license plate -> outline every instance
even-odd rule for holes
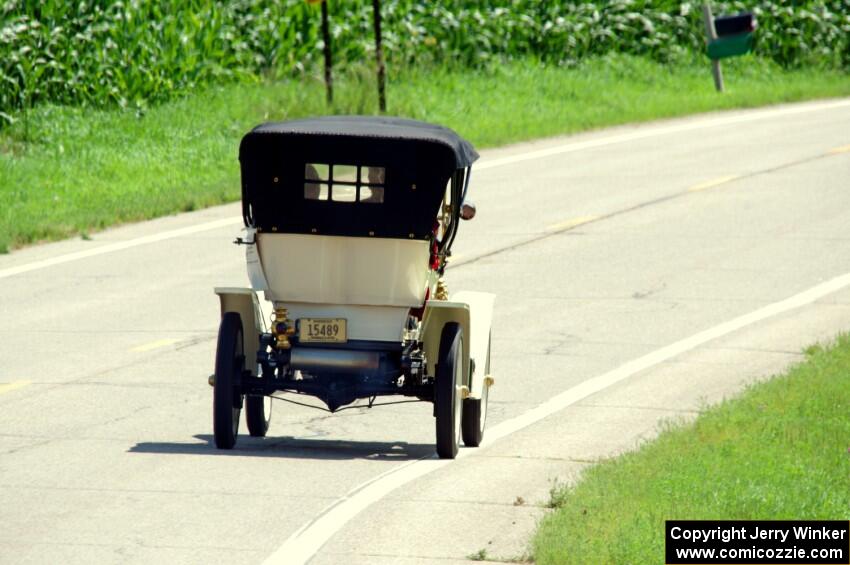
[[[303,318],[300,321],[299,341],[307,343],[345,343],[347,339],[346,319],[331,318],[327,319]]]

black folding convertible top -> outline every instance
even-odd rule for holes
[[[371,140],[396,141],[400,143],[386,145],[390,151],[394,147],[400,155],[406,148],[403,142],[418,142],[421,148],[435,153],[447,150],[451,152],[455,162],[454,169],[469,167],[478,158],[478,154],[470,143],[459,136],[451,129],[438,125],[410,119],[393,117],[356,116],[329,116],[263,124],[254,128],[245,138],[263,134],[277,135],[293,138],[302,138],[321,139],[330,145],[340,138],[363,138]],[[245,156],[245,140],[243,140],[240,158]],[[339,156],[344,158],[349,156],[344,154]]]
[[[243,212],[246,224],[264,231],[421,239],[432,236],[433,223],[449,179],[461,184],[465,171],[479,157],[473,146],[449,128],[404,118],[351,116],[324,117],[263,124],[255,128],[243,138],[240,148],[242,175]],[[380,204],[309,200],[304,198],[305,166],[314,163],[385,168],[384,201]]]

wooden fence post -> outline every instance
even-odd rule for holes
[[[333,101],[333,88],[332,65],[332,54],[331,39],[329,30],[328,11],[327,0],[321,2],[322,28],[322,32],[324,47],[324,76],[326,88],[326,99],[329,106]]]
[[[386,113],[385,77],[385,67],[382,49],[381,30],[381,17],[380,0],[373,0],[373,15],[376,51],[377,75],[379,103],[379,109],[381,113]]]
[[[703,4],[703,17],[705,25],[705,29],[708,43],[717,39],[717,34],[715,29],[714,20],[711,8],[708,2]],[[722,72],[719,59],[712,59],[712,68],[714,81],[717,92],[724,92],[724,84]]]

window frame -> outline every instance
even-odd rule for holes
[[[342,204],[383,204],[385,200],[387,181],[387,170],[386,166],[337,163],[327,163],[305,162],[304,166],[302,199],[308,201],[336,202]],[[345,187],[351,187],[355,189],[354,200],[339,200],[334,198],[334,186]],[[354,182],[349,179],[337,181],[335,179],[335,169],[344,167],[355,169]],[[364,172],[372,169],[378,169],[382,171],[382,183],[373,183],[363,179]],[[370,198],[379,190],[380,200],[362,200],[362,187],[371,189]],[[309,197],[307,193],[309,185],[319,186],[319,191],[316,198]],[[327,178],[323,178],[318,170],[327,167]],[[327,187],[327,193],[326,198],[321,198],[322,187]],[[311,178],[309,169],[312,169],[316,178]]]

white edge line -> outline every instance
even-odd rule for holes
[[[841,100],[822,104],[757,111],[743,115],[697,119],[686,123],[662,127],[649,126],[644,130],[578,142],[572,142],[529,152],[485,161],[472,167],[477,171],[519,162],[605,146],[675,133],[691,131],[714,127],[744,123],[780,116],[791,115],[850,106],[850,100]]]
[[[78,260],[93,257],[152,243],[162,241],[241,223],[243,219],[230,217],[204,223],[144,236],[138,238],[107,244],[84,250],[0,270],[0,279]]]
[[[745,115],[722,117],[711,117],[693,120],[686,123],[663,127],[648,125],[643,130],[591,140],[568,143],[515,155],[485,160],[475,166],[476,172],[515,163],[578,151],[676,133],[747,122],[787,115],[799,114],[850,106],[850,100],[840,100],[820,103],[774,109],[751,110]],[[191,234],[228,226],[232,224],[241,223],[241,219],[227,218],[201,224],[154,234],[134,239],[101,246],[91,249],[67,254],[0,270],[0,279],[82,259],[92,257]]]
[[[503,422],[487,430],[485,446],[542,420],[596,393],[606,389],[638,373],[709,342],[761,321],[812,303],[850,285],[850,272],[815,286],[781,301],[773,303],[668,345],[579,384],[558,394],[547,401],[515,418]],[[286,564],[291,565],[302,565],[307,563],[329,539],[345,526],[353,517],[397,488],[448,464],[451,460],[440,460],[432,458],[413,461],[394,468],[356,487],[330,506],[315,519],[298,530],[264,561],[264,565]],[[457,457],[464,457],[476,451],[462,448]]]
[[[452,460],[440,460],[434,455],[408,462],[387,471],[357,486],[327,507],[315,518],[298,529],[283,545],[264,561],[265,564],[306,564],[315,554],[321,546],[346,523],[389,492],[417,478],[425,475],[448,464]]]

